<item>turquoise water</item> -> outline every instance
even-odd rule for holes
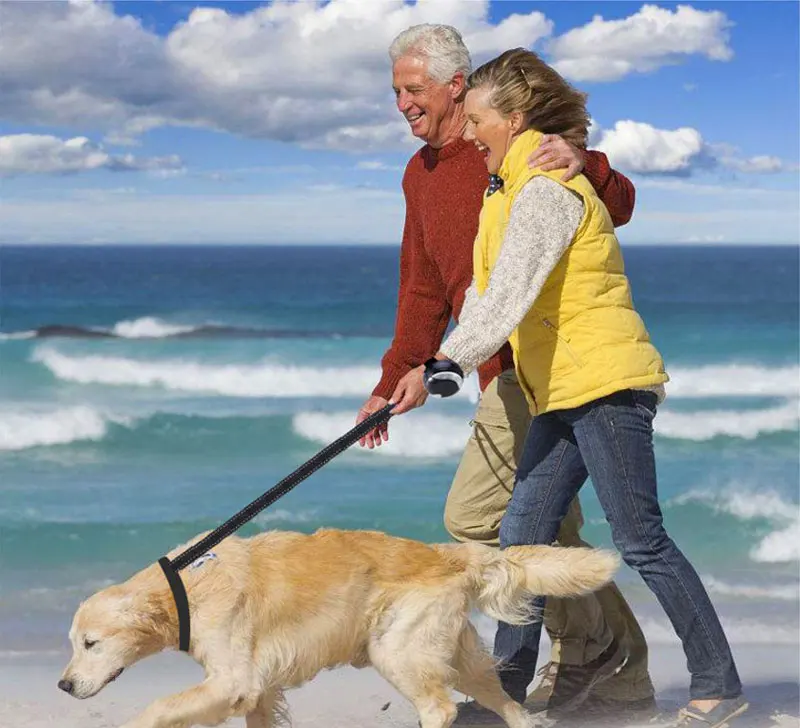
[[[249,248],[220,246],[171,248],[79,247],[4,247],[0,257],[0,651],[62,639],[77,600],[104,583],[126,577],[199,531],[219,524],[352,426],[357,408],[377,381],[379,359],[390,340],[394,319],[397,248]],[[660,486],[668,529],[702,574],[722,612],[745,617],[796,620],[800,534],[798,503],[798,250],[789,248],[659,247],[624,251],[635,300],[673,378],[655,424]],[[309,531],[321,526],[375,528],[428,541],[448,538],[441,524],[442,504],[465,441],[478,385],[471,379],[461,395],[392,421],[390,445],[374,453],[353,447],[243,529],[288,528]],[[610,545],[609,532],[590,486],[584,489],[585,539]],[[649,600],[637,576],[624,571],[619,579],[633,599]]]

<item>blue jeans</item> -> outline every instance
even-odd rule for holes
[[[695,570],[666,533],[658,501],[652,425],[656,410],[657,396],[650,391],[624,390],[574,409],[549,412],[533,418],[518,467],[513,493],[500,527],[500,546],[554,543],[561,522],[586,478],[590,476],[612,532],[613,539],[625,562],[640,574],[664,609],[682,643],[691,677],[691,699],[738,697],[742,690],[730,647],[713,606]],[[495,641],[495,656],[500,660],[502,684],[510,696],[521,703],[535,674],[541,628],[541,621],[520,627],[499,623]],[[536,607],[544,607],[544,597],[535,599]]]

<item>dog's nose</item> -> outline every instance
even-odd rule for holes
[[[57,684],[58,688],[69,694],[72,694],[74,689],[74,685],[72,681],[64,679],[60,679]]]

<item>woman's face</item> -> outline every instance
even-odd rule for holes
[[[489,90],[484,88],[475,88],[468,91],[465,98],[465,106],[466,124],[463,136],[465,140],[472,141],[484,155],[489,174],[496,174],[521,125],[521,115],[515,113],[506,118],[489,105]]]

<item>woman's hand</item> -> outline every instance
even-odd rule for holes
[[[423,406],[428,397],[428,393],[423,382],[424,364],[412,370],[401,379],[396,388],[389,401],[395,405],[392,411],[393,415],[401,414],[418,407]]]

